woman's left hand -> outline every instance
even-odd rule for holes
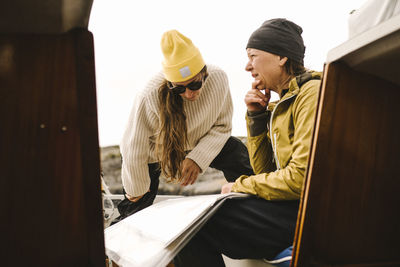
[[[192,159],[186,158],[182,163],[182,174],[181,185],[184,186],[192,184],[197,180],[198,174],[199,174],[201,170],[200,168]]]

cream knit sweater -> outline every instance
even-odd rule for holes
[[[190,151],[186,157],[196,162],[203,172],[220,152],[231,133],[233,108],[227,76],[224,71],[217,67],[212,65],[207,65],[209,75],[204,84],[200,95],[198,99],[194,101],[183,100],[184,109],[186,113],[188,134],[188,144],[185,150]],[[150,179],[148,171],[148,163],[158,162],[155,155],[155,142],[157,134],[159,131],[158,89],[165,78],[161,71],[149,81],[144,91],[137,95],[129,119],[120,147],[123,160],[121,173],[123,185],[126,192],[132,196],[139,196],[145,194],[148,190],[150,186]]]

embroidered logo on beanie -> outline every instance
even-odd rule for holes
[[[188,66],[186,66],[180,69],[179,70],[182,76],[182,78],[185,78],[191,75],[192,74]]]

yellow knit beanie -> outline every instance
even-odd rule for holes
[[[191,40],[176,30],[171,30],[164,33],[161,40],[161,49],[163,53],[164,57],[164,61],[162,63],[165,77],[168,81],[175,82],[182,82],[190,79],[197,75],[202,69],[205,65],[204,61],[202,57],[198,48],[193,44]]]

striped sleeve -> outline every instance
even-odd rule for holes
[[[229,86],[228,79],[225,73],[221,70],[216,72],[215,75],[209,81],[209,93],[206,101],[201,108],[207,110],[206,117],[195,119],[199,121],[203,120],[202,126],[205,133],[198,141],[196,145],[193,149],[186,157],[195,161],[201,169],[203,173],[222,149],[231,134],[232,124],[233,106]],[[201,113],[197,112],[187,115],[194,117]]]
[[[121,177],[124,188],[127,193],[132,196],[139,196],[145,194],[150,187],[150,179],[148,169],[148,162],[150,147],[150,143],[149,138],[154,131],[154,126],[153,124],[157,119],[150,109],[150,105],[148,103],[148,95],[140,94],[136,99],[131,112],[126,129],[123,136],[120,146],[122,157]]]

